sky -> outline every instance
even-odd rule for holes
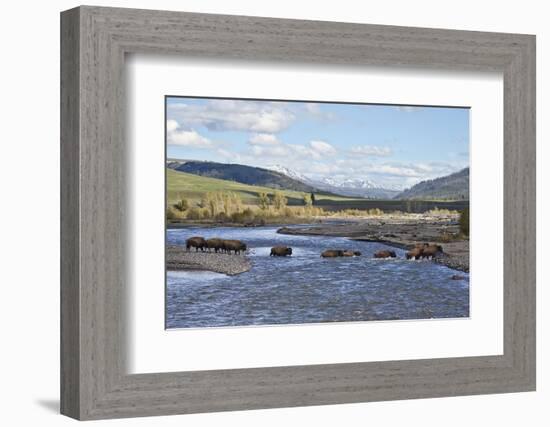
[[[406,188],[420,181],[450,174],[469,166],[469,108],[402,106],[384,105],[226,99],[212,99],[181,97],[166,97],[166,133],[167,157],[188,160],[205,160],[226,163],[235,163],[263,167],[281,165],[315,180],[329,178],[338,180],[355,179],[369,180],[383,187],[394,188]]]

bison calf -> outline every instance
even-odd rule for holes
[[[278,246],[271,248],[270,256],[281,256],[283,257],[292,255],[292,248],[284,246]]]

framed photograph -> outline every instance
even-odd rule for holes
[[[61,363],[61,412],[81,420],[527,391],[535,390],[535,36],[82,6],[61,13],[61,162],[62,166]]]

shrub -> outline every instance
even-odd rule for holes
[[[245,224],[249,223],[256,222],[256,219],[254,213],[250,208],[246,208],[245,210],[239,212],[235,212],[230,215],[231,221],[235,223]]]
[[[456,211],[443,208],[440,208],[436,207],[426,212],[427,214],[432,215],[452,215],[457,213]]]
[[[469,208],[465,208],[460,212],[459,223],[460,230],[464,235],[469,236],[469,227],[470,223],[469,216]]]
[[[277,211],[279,211],[283,210],[286,206],[288,201],[287,199],[282,192],[278,191],[277,190],[274,194],[273,203],[274,206]]]
[[[182,212],[186,211],[189,207],[189,203],[186,198],[181,198],[175,205],[175,206],[178,210]]]
[[[168,220],[172,220],[177,219],[175,213],[171,207],[168,207],[166,211],[166,219]]]
[[[270,201],[267,193],[263,192],[260,192],[258,198],[259,196],[259,201],[258,201],[260,209],[265,210],[269,207],[269,203]]]
[[[285,206],[283,210],[283,215],[286,217],[291,218],[295,216],[295,212],[294,211],[291,207]]]
[[[244,216],[243,212],[233,212],[235,213],[231,214],[231,221],[235,223],[243,223],[244,221]]]
[[[225,212],[221,212],[217,214],[215,218],[216,220],[216,221],[224,223],[224,222],[228,222],[230,218]]]
[[[186,218],[192,220],[197,220],[201,219],[201,209],[194,207],[192,207],[188,209],[186,214]]]

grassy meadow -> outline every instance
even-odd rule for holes
[[[243,184],[233,181],[224,180],[196,175],[177,171],[171,169],[167,169],[167,201],[169,205],[178,202],[182,197],[193,203],[198,204],[206,193],[211,192],[231,192],[239,195],[245,205],[259,205],[259,197],[260,193],[273,194],[276,190],[272,188]],[[324,193],[316,193],[315,198],[316,204],[322,205],[331,203],[342,204],[352,202],[360,202],[365,199],[357,198],[350,198]],[[309,193],[287,190],[279,190],[287,198],[289,206],[298,206],[303,205],[304,196]]]

